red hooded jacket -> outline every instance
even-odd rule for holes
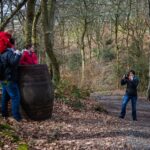
[[[34,64],[38,64],[38,59],[35,53],[36,52],[29,52],[28,50],[24,50],[24,51],[20,60],[20,64],[23,65]]]
[[[10,34],[7,32],[0,32],[0,53],[3,53],[7,48],[11,48],[12,46],[11,41],[10,43],[11,34]]]

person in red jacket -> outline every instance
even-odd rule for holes
[[[12,35],[8,32],[0,32],[0,53],[2,53],[8,48],[12,48],[12,42],[11,44],[10,40],[12,37]]]
[[[32,64],[30,65],[34,64],[38,64],[38,60],[37,56],[34,51],[33,47],[30,43],[29,45],[27,45],[25,50],[23,52],[22,56],[20,60],[20,64],[23,65],[25,65]]]

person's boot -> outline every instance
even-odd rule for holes
[[[124,116],[120,115],[119,118],[124,119]]]

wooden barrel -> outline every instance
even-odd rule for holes
[[[29,118],[33,120],[44,120],[49,118],[52,116],[53,104],[54,96],[54,92],[51,80],[50,81],[50,76],[48,72],[48,68],[47,65],[43,64],[39,64],[37,65],[20,65],[19,68],[19,84],[21,96],[21,106]]]

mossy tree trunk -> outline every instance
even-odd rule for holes
[[[33,21],[32,28],[32,43],[34,47],[35,51],[36,53],[37,51],[37,42],[38,44],[37,37],[37,27],[38,21],[40,17],[41,13],[41,7],[40,7],[35,16]]]
[[[27,5],[26,19],[25,30],[25,44],[28,45],[26,44],[31,44],[32,42],[31,38],[32,40],[32,26],[35,12],[35,8],[36,0],[28,0]]]
[[[53,42],[52,44],[53,38],[52,40],[53,36],[52,37],[53,30],[54,20],[55,6],[56,0],[49,0],[51,1],[46,0],[42,0],[41,3],[42,21],[42,25],[44,37],[44,44],[46,51],[47,54],[50,60],[51,66],[52,64],[53,80],[55,85],[57,85],[58,84],[60,80],[60,76],[59,65],[55,55],[53,51]]]

